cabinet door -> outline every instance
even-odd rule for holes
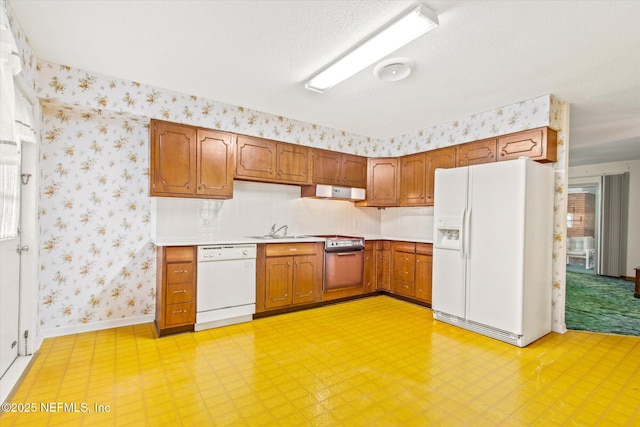
[[[522,156],[530,157],[531,159],[542,162],[553,162],[557,161],[557,134],[555,130],[545,127],[516,133],[498,138],[498,150],[499,154],[498,161],[516,159]]]
[[[196,130],[192,127],[152,120],[151,125],[152,140],[150,158],[150,194],[154,196],[193,195],[195,191],[194,184],[196,180]]]
[[[399,170],[397,158],[370,158],[368,162],[367,204],[369,206],[399,206]]]
[[[425,152],[412,155],[406,156],[400,158],[400,206],[417,206],[426,204],[426,193],[425,188],[426,184],[425,175]]]
[[[324,150],[316,149],[313,152],[313,174],[312,181],[314,184],[341,185],[341,172],[342,160],[341,153]]]
[[[285,307],[291,305],[293,300],[292,292],[293,288],[293,257],[274,257],[266,259],[266,269],[265,292],[266,290],[265,308],[272,308]]]
[[[392,259],[392,292],[411,297],[415,297],[415,261],[416,257],[414,253],[398,252],[393,252]]]
[[[376,288],[382,290],[391,291],[391,282],[390,278],[391,272],[390,270],[391,266],[391,252],[389,248],[389,242],[377,242],[376,249]]]
[[[233,182],[235,158],[235,136],[225,132],[214,131],[210,130],[198,129],[197,134],[197,184],[196,194],[216,198],[232,198],[233,194]]]
[[[342,185],[349,187],[366,188],[367,184],[367,158],[359,156],[346,154],[342,154],[341,168],[342,180]]]
[[[427,192],[426,197],[428,205],[433,205],[434,197],[434,177],[435,169],[440,168],[455,168],[455,146],[452,146],[427,152],[426,155],[426,169],[425,173],[426,179],[426,190]]]
[[[497,148],[497,139],[487,139],[485,140],[481,140],[459,145],[456,155],[457,167],[467,166],[486,163],[495,162],[497,158],[496,154]]]
[[[296,183],[306,184],[310,182],[310,175],[309,171],[310,167],[310,149],[306,147],[283,143],[277,143],[277,166],[278,170],[276,179],[279,181],[284,181]]]
[[[238,135],[237,142],[237,156],[235,177],[257,180],[263,179],[270,180],[275,180],[276,176],[277,146],[276,142],[258,138]]]
[[[316,298],[315,292],[316,288],[316,284],[315,280],[316,276],[316,255],[305,255],[303,256],[297,256],[293,257],[293,304],[314,302]]]
[[[363,290],[363,293],[368,293],[372,292],[376,290],[376,260],[374,248],[376,243],[372,241],[368,241],[365,245],[364,258]]]
[[[432,301],[432,256],[428,255],[416,254],[416,265],[415,280],[416,284],[415,293],[415,297],[426,302],[431,303]]]

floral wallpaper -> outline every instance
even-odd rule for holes
[[[40,245],[40,325],[43,330],[73,324],[152,314],[155,308],[155,247],[150,242],[150,199],[148,195],[148,125],[134,118],[99,116],[89,113],[80,113],[64,108],[53,109],[45,105],[43,109],[44,134],[40,151],[41,195],[39,215],[41,226]]]
[[[43,125],[41,174],[42,190],[40,205],[42,221],[41,246],[41,321],[43,329],[153,313],[155,274],[153,247],[150,243],[148,184],[148,119],[155,118],[374,157],[408,154],[541,126],[551,125],[561,130],[561,143],[565,137],[562,130],[566,121],[563,104],[549,94],[387,140],[379,140],[201,98],[47,62],[37,64],[36,92],[45,108]],[[561,144],[556,169],[556,199],[555,203],[553,300],[554,330],[564,331],[564,213],[566,209],[565,146]]]
[[[128,116],[152,118],[222,130],[315,147],[319,147],[356,154],[366,155],[369,145],[380,141],[374,139],[308,123],[243,108],[203,98],[162,89],[136,82],[104,76],[61,65],[41,61],[38,66],[38,97],[53,104],[71,106],[82,111],[89,111],[99,115],[105,112],[115,113]]]
[[[380,147],[374,144],[371,157],[395,156],[430,150],[469,142],[543,126],[548,126],[551,106],[551,95],[544,95],[514,104],[476,114],[454,121],[423,129],[417,132],[407,134],[392,138]]]
[[[566,329],[565,313],[566,293],[566,228],[568,181],[569,106],[551,95],[550,126],[558,131],[558,144],[557,161],[554,165],[555,172],[554,193],[554,218],[552,292],[552,331],[565,333]]]

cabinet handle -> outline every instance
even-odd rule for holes
[[[192,187],[192,185],[191,184],[187,184],[186,188],[187,186],[187,189],[191,189]]]
[[[187,293],[188,291],[185,289],[181,289],[183,290],[177,290],[173,291],[173,294],[183,293]]]
[[[420,263],[422,261],[418,259],[416,262],[416,263]]]
[[[203,185],[199,185],[198,188],[200,190],[202,190],[204,188]]]
[[[181,310],[174,310],[173,313],[174,314],[187,313],[187,310],[183,310],[185,309]]]
[[[174,273],[187,273],[187,270],[183,270],[185,269],[181,270],[175,270]]]
[[[289,251],[297,251],[297,248],[290,248]]]
[[[287,267],[291,266],[291,262],[288,262],[286,263]]]

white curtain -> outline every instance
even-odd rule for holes
[[[20,144],[16,127],[16,92],[13,77],[21,72],[21,66],[17,47],[10,28],[7,16],[4,9],[0,8],[0,216],[0,239],[12,238],[18,236],[20,196]]]

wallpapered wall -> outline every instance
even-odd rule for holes
[[[134,118],[101,116],[64,109],[53,110],[45,106],[43,126],[45,130],[40,150],[41,196],[39,214],[41,227],[40,286],[40,324],[43,330],[73,324],[152,314],[155,307],[155,247],[150,242],[150,199],[148,195],[148,125]]]
[[[563,104],[552,96],[546,95],[386,140],[380,140],[157,88],[139,83],[105,76],[46,62],[37,62],[25,34],[7,10],[23,63],[22,78],[41,100],[44,109],[41,146],[40,249],[40,322],[43,329],[49,331],[67,326],[150,314],[154,311],[155,262],[153,245],[149,242],[150,202],[147,196],[148,162],[148,118],[155,118],[246,134],[373,157],[403,155],[540,126],[549,125],[557,129],[568,128]],[[564,218],[566,214],[565,145],[561,145],[556,170],[556,198],[554,234],[554,329],[562,331],[564,323]],[[6,0],[1,0],[0,5],[6,8]]]

